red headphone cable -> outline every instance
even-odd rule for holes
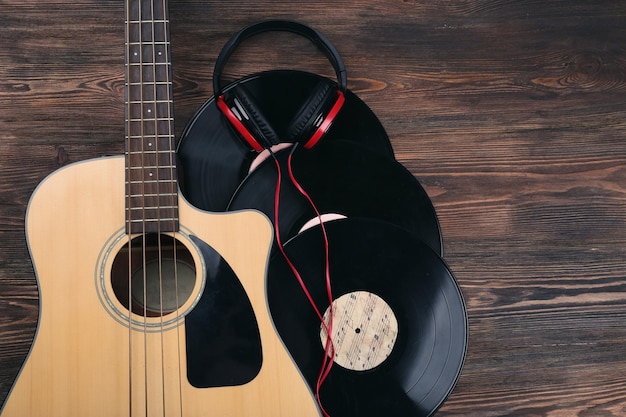
[[[291,150],[288,159],[288,171],[289,177],[292,183],[296,188],[307,200],[314,211],[319,221],[323,237],[325,256],[325,283],[327,296],[329,301],[328,322],[325,321],[323,316],[315,304],[310,292],[296,267],[286,253],[284,249],[280,234],[279,221],[280,192],[282,180],[282,172],[280,164],[274,153],[270,149],[269,151],[277,167],[277,179],[274,200],[274,229],[278,248],[298,282],[309,302],[319,319],[326,334],[325,354],[317,381],[315,393],[315,397],[324,417],[330,417],[322,405],[320,394],[321,386],[327,378],[332,368],[335,351],[332,339],[333,317],[334,316],[332,291],[330,274],[329,251],[329,242],[326,230],[320,213],[312,199],[296,179],[292,169],[292,157],[298,144],[295,144]]]

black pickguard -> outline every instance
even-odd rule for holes
[[[188,379],[190,384],[198,388],[242,385],[252,380],[261,369],[262,357],[260,334],[251,304],[235,273],[224,259],[210,246],[196,237],[191,236],[191,240],[199,247],[206,264],[206,285],[198,303],[185,319]]]

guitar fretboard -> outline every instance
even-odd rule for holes
[[[174,152],[175,144],[173,118],[172,83],[170,55],[169,26],[166,0],[127,0],[126,5],[126,137],[126,153],[127,233],[172,232],[178,229],[178,202]]]

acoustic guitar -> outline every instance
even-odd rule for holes
[[[33,345],[2,410],[1,417],[105,417],[140,416],[147,417],[304,417],[321,415],[312,394],[274,328],[266,302],[265,276],[272,235],[271,223],[255,210],[224,214],[208,213],[192,207],[179,195],[176,177],[168,12],[165,0],[126,0],[126,12],[126,151],[124,156],[106,157],[67,165],[46,178],[32,194],[26,217],[26,235],[38,282],[40,298],[38,325]],[[209,331],[217,325],[238,327],[240,323],[205,313],[206,306],[221,300],[214,281],[224,272],[233,276],[247,296],[258,336],[261,362],[256,370],[242,380],[234,368],[231,379],[228,366],[189,359],[208,352],[188,346],[194,332]],[[203,369],[214,366],[221,370],[216,377],[203,378]],[[242,352],[229,352],[235,357],[248,360]]]

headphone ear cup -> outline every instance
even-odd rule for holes
[[[285,141],[290,142],[299,142],[306,143],[314,133],[319,126],[320,117],[325,117],[325,115],[336,100],[336,87],[329,80],[323,79],[317,83],[309,97],[297,111],[286,129],[286,136]]]
[[[233,87],[232,96],[232,104],[234,104],[239,112],[243,113],[241,121],[263,148],[267,148],[279,143],[279,136],[273,128],[271,124],[263,114],[253,96],[249,90],[241,84]]]

